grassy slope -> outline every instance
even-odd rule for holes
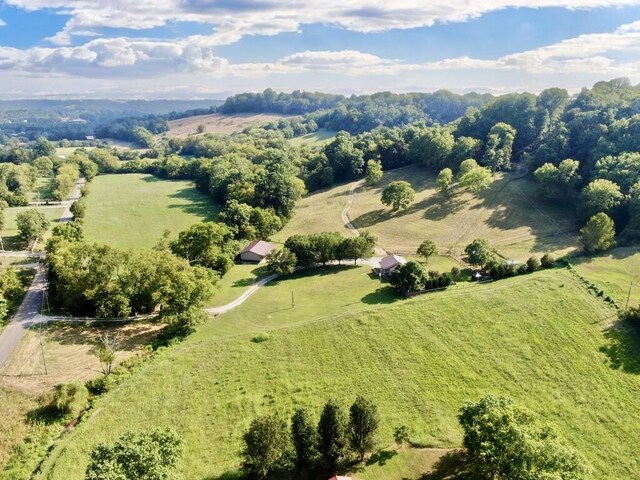
[[[5,250],[24,250],[25,246],[18,237],[18,229],[16,223],[16,218],[18,214],[34,208],[39,211],[45,214],[46,218],[51,222],[51,228],[55,225],[63,213],[65,207],[55,206],[41,206],[39,207],[11,207],[5,209],[5,225],[1,232],[2,237],[4,244]]]
[[[319,129],[318,131],[302,136],[293,138],[288,141],[293,146],[300,146],[304,145],[313,146],[319,146],[325,144],[336,136],[337,132],[329,130],[323,129]]]
[[[360,392],[377,402],[383,419],[380,446],[390,445],[392,428],[402,423],[412,425],[412,440],[439,446],[458,446],[462,437],[454,416],[461,404],[489,392],[512,395],[520,404],[531,408],[556,424],[569,442],[585,456],[594,469],[590,478],[627,479],[640,475],[636,452],[640,446],[636,425],[640,424],[640,368],[637,346],[614,331],[603,331],[612,311],[585,292],[568,272],[552,270],[459,292],[447,292],[394,303],[394,309],[371,305],[368,312],[317,319],[301,300],[293,311],[287,310],[286,299],[296,287],[296,279],[266,288],[233,313],[213,319],[183,343],[167,351],[136,373],[131,379],[100,401],[92,416],[61,442],[45,465],[43,479],[81,479],[89,451],[97,441],[112,441],[124,430],[171,424],[178,429],[186,442],[186,455],[180,467],[185,479],[212,479],[236,467],[241,433],[255,415],[276,411],[289,414],[296,405],[316,409],[329,397],[348,403]],[[346,312],[349,302],[361,297],[362,289],[354,280],[360,269],[350,269],[345,272],[320,276],[312,282],[297,281],[300,288],[307,284],[317,304],[325,304],[325,313]],[[270,330],[271,339],[258,345],[250,341],[254,330]],[[388,472],[383,478],[400,479],[405,475]],[[394,301],[378,292],[378,302]],[[274,299],[264,311],[267,292]],[[334,301],[340,290],[340,304]]]
[[[207,197],[196,190],[189,182],[160,180],[150,175],[127,174],[98,176],[91,183],[85,222],[85,237],[90,241],[105,243],[118,247],[128,247],[145,248],[153,246],[161,237],[164,230],[169,229],[175,235],[198,221],[215,220],[218,210]]]
[[[349,214],[353,224],[358,228],[368,229],[377,236],[381,246],[388,250],[413,252],[425,237],[435,241],[442,251],[450,249],[454,252],[460,252],[476,237],[486,237],[506,257],[524,260],[532,253],[540,254],[549,251],[558,253],[570,251],[576,244],[576,227],[567,212],[538,202],[534,184],[526,178],[508,183],[509,176],[498,177],[491,188],[482,193],[478,198],[455,189],[448,200],[435,191],[435,177],[424,170],[416,167],[406,167],[386,174],[383,182],[377,187],[364,187],[358,190]],[[387,183],[397,180],[408,180],[416,191],[416,199],[407,210],[393,214],[380,203],[380,194]]]
[[[640,302],[640,249],[636,247],[621,247],[613,250],[605,255],[594,257],[583,257],[572,260],[577,271],[582,275],[597,284],[621,306],[625,306],[630,284],[633,281],[630,299],[630,306],[637,306]]]

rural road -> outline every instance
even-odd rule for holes
[[[26,332],[33,325],[50,320],[39,313],[43,302],[47,279],[46,269],[39,264],[36,274],[20,306],[10,322],[0,334],[0,369],[3,367]],[[63,203],[65,209],[59,221],[66,222],[73,220],[73,215],[70,210],[71,206],[80,196],[81,187],[87,182],[84,178],[80,178],[76,183],[69,199]],[[24,257],[35,255],[30,252],[2,252],[0,255],[5,256]],[[36,254],[44,259],[44,253]]]
[[[46,271],[43,266],[39,266],[33,281],[24,298],[22,303],[13,317],[11,321],[2,332],[0,336],[0,368],[2,368],[11,355],[25,333],[31,326],[46,321],[46,318],[39,314],[46,286]]]
[[[228,311],[240,305],[256,292],[259,288],[277,278],[279,276],[276,274],[272,274],[262,279],[257,281],[248,288],[242,295],[232,302],[223,306],[218,307],[206,308],[204,309],[208,314],[213,315],[219,315]]]

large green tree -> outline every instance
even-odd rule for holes
[[[347,441],[347,425],[345,413],[342,408],[336,401],[330,400],[325,405],[322,411],[318,425],[318,450],[325,466],[332,469],[336,467],[346,453]]]
[[[408,181],[393,181],[382,191],[381,202],[385,205],[391,207],[394,212],[400,209],[406,209],[415,197],[415,192]]]
[[[607,250],[615,245],[615,229],[613,220],[607,214],[600,212],[590,218],[584,227],[580,231],[580,239],[583,246],[587,253],[595,253],[602,252]]]
[[[610,180],[602,179],[596,179],[590,183],[582,190],[579,209],[583,217],[589,218],[596,213],[603,212],[609,214],[617,207],[619,206],[624,197],[618,185]]]
[[[376,404],[359,395],[350,408],[349,419],[349,428],[348,433],[350,445],[353,451],[358,453],[361,461],[364,460],[366,453],[374,447],[375,439],[379,424],[379,417]]]
[[[372,186],[378,184],[382,180],[383,176],[383,170],[381,161],[372,159],[367,162],[367,166],[366,181],[367,185]]]
[[[249,428],[243,435],[242,464],[242,471],[251,478],[262,479],[273,478],[274,475],[284,472],[289,468],[290,446],[286,421],[276,416],[262,416],[253,420]]]
[[[16,217],[16,222],[18,229],[20,239],[24,242],[28,244],[42,239],[50,224],[43,213],[35,209],[31,209],[20,213]]]
[[[447,166],[448,160],[453,150],[455,143],[455,139],[450,129],[446,127],[434,126],[425,129],[415,136],[410,145],[409,150],[412,160],[434,171],[438,171]]]
[[[473,265],[480,266],[485,266],[495,257],[494,250],[486,239],[479,238],[474,240],[471,244],[467,245],[464,250],[467,256],[468,262]]]
[[[453,182],[453,171],[449,168],[443,168],[439,173],[436,180],[436,189],[441,193],[446,195],[449,191],[449,189]]]
[[[309,470],[314,464],[317,454],[317,433],[315,427],[307,410],[303,409],[297,409],[294,413],[291,420],[291,438],[294,449],[294,462],[297,472],[303,472]]]
[[[414,261],[410,261],[396,268],[391,277],[390,282],[393,287],[400,293],[406,295],[416,291],[423,290],[428,279],[428,274],[424,267],[419,263]]]
[[[182,440],[172,429],[157,429],[146,432],[125,432],[113,445],[99,444],[91,451],[89,464],[86,470],[85,480],[168,480],[172,478],[182,454]]]
[[[416,253],[421,256],[425,259],[425,263],[428,263],[429,258],[434,255],[438,253],[437,245],[431,240],[424,240],[418,248]]]
[[[458,418],[464,433],[463,442],[467,455],[467,461],[472,478],[499,480],[532,480],[549,479],[578,480],[582,478],[585,470],[582,460],[573,452],[564,446],[553,429],[541,424],[533,413],[514,405],[511,399],[487,395],[475,403],[469,403],[461,408]]]

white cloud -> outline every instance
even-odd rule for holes
[[[1,19],[0,20],[0,27],[5,26],[6,26],[6,22]]]
[[[534,8],[557,7],[571,9],[586,9],[640,5],[640,0],[514,0],[488,0],[480,1],[458,0],[225,0],[138,0],[134,2],[127,0],[4,0],[8,4],[30,11],[48,8],[71,17],[64,28],[50,39],[54,43],[62,45],[70,43],[73,35],[103,27],[145,29],[161,26],[171,22],[196,22],[211,25],[216,31],[209,41],[216,45],[232,43],[247,35],[272,35],[284,32],[297,32],[302,25],[316,23],[335,25],[358,32],[377,32],[392,29],[407,29],[432,25],[439,22],[459,22],[478,17],[486,13],[507,8]]]

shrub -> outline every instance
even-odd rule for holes
[[[534,272],[540,269],[541,263],[539,259],[536,257],[532,256],[527,260],[526,265],[529,272]]]
[[[522,264],[517,267],[516,273],[519,275],[521,275],[526,274],[530,272],[529,268],[527,264]]]
[[[541,266],[546,269],[548,268],[552,268],[555,266],[556,260],[554,256],[547,253],[548,254],[544,254],[540,260]]]
[[[270,335],[266,333],[260,333],[252,337],[251,341],[255,343],[262,343],[267,341],[270,339]]]
[[[459,278],[461,272],[460,268],[456,267],[452,267],[451,272],[452,277],[457,278],[455,279]]]

